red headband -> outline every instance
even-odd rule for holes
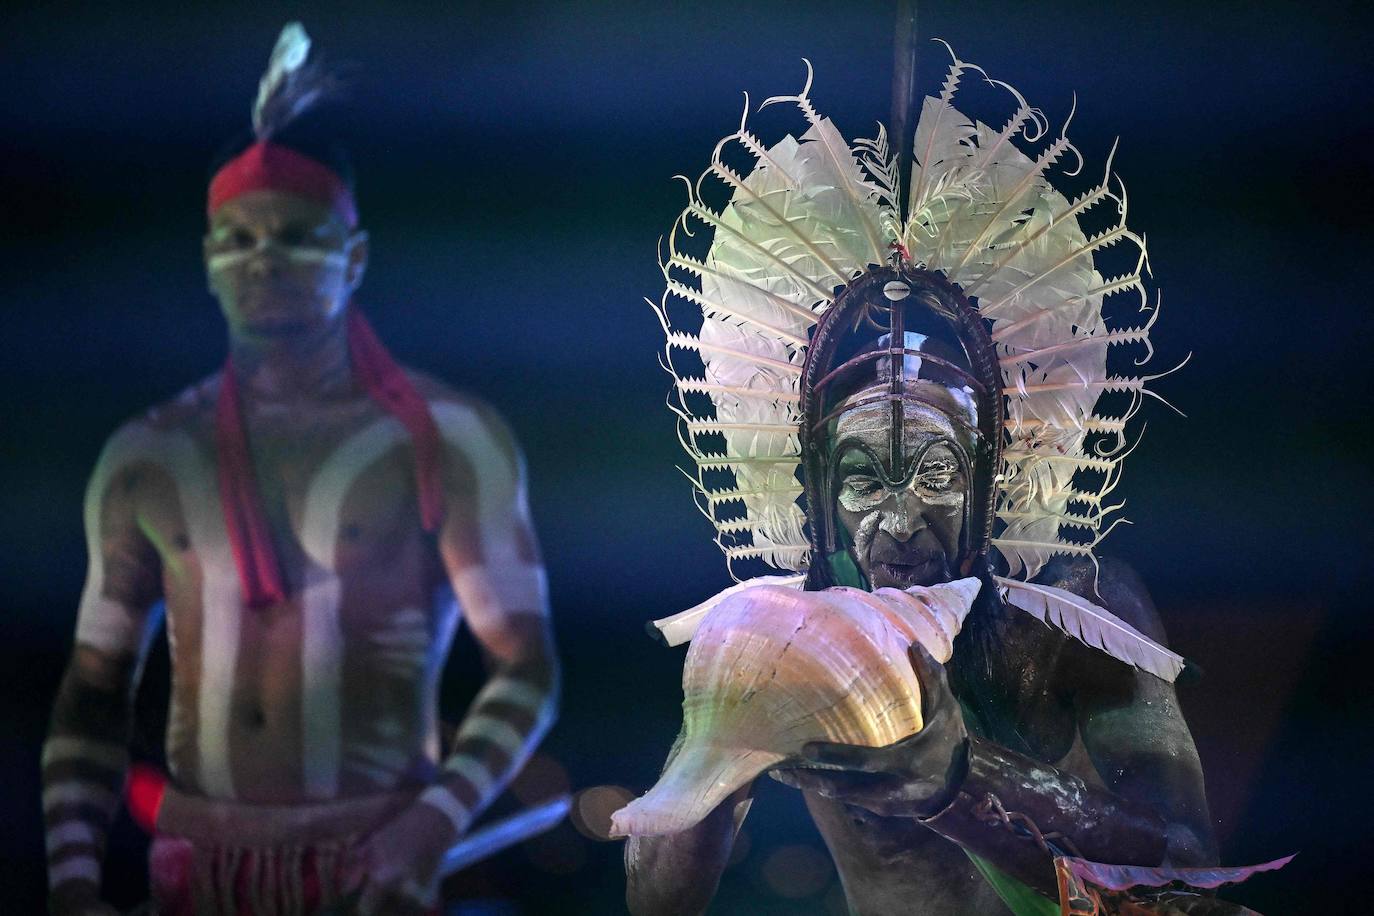
[[[268,189],[290,193],[326,204],[352,229],[357,227],[357,213],[353,195],[341,178],[331,169],[316,160],[289,148],[264,141],[257,141],[221,168],[210,182],[207,203],[207,216],[212,216],[223,204],[240,195],[251,191]]]

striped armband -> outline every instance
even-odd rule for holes
[[[42,805],[48,828],[46,838],[49,888],[54,890],[61,884],[78,881],[99,885],[101,878],[101,861],[105,840],[105,826],[118,808],[120,797],[119,791],[128,759],[127,749],[120,744],[72,735],[54,735],[44,743],[41,758],[44,780]]]
[[[74,848],[68,847],[72,854],[66,855],[60,853],[49,856],[48,883],[50,891],[54,891],[60,886],[69,882],[81,881],[100,887],[102,872],[100,862],[95,853],[85,851],[75,852]]]
[[[429,806],[442,814],[450,821],[457,835],[461,836],[465,834],[473,819],[473,813],[444,785],[433,785],[418,796],[418,801]]]
[[[43,745],[41,763],[44,770],[58,764],[90,764],[108,771],[113,780],[121,780],[129,758],[127,748],[121,744],[71,735],[56,735],[47,739]]]

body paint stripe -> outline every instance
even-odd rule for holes
[[[519,520],[527,516],[526,498],[510,456],[492,434],[487,421],[472,407],[450,401],[431,403],[431,412],[445,442],[466,457],[474,475],[478,508],[477,512],[481,554],[484,565],[498,567],[522,565],[514,532]]]
[[[479,694],[477,702],[504,702],[524,709],[535,715],[540,714],[548,703],[550,696],[549,692],[524,681],[498,675]]]
[[[308,486],[301,530],[301,544],[315,567],[307,571],[307,583],[302,593],[303,751],[302,766],[306,795],[316,798],[332,798],[337,795],[341,764],[342,700],[341,696],[343,637],[339,622],[341,583],[335,571],[335,556],[342,505],[359,475],[407,436],[405,428],[396,418],[387,414],[342,441],[325,461]]]
[[[510,757],[514,758],[524,746],[525,735],[509,723],[479,710],[470,714],[457,735],[455,743],[472,738],[486,739],[497,746]]]
[[[200,563],[202,576],[201,678],[197,724],[198,781],[205,794],[218,797],[234,797],[227,744],[228,710],[237,662],[241,608],[237,577],[224,528],[222,511],[212,463],[187,432],[163,431],[139,421],[126,425],[111,438],[100,458],[84,506],[89,566],[77,627],[77,641],[108,651],[145,652],[159,622],[151,617],[138,622],[139,609],[129,609],[103,596],[104,561],[100,536],[102,501],[114,473],[132,464],[147,463],[165,470],[174,482],[189,541]],[[170,720],[186,721],[187,711],[180,707],[178,694],[173,693]]]
[[[120,656],[137,650],[143,628],[138,618],[138,613],[121,602],[95,593],[83,596],[79,613],[75,642],[115,656]]]
[[[109,788],[94,783],[71,781],[66,781],[47,786],[42,793],[42,806],[45,811],[49,811],[61,805],[69,804],[78,805],[90,805],[111,813],[116,809],[119,801],[119,795]]]
[[[480,797],[485,796],[490,791],[494,784],[494,779],[487,766],[476,758],[465,754],[460,753],[452,755],[444,764],[443,770],[460,776],[469,782]]]
[[[418,801],[428,805],[437,810],[448,818],[460,836],[466,832],[472,821],[471,813],[453,794],[450,790],[440,785],[435,785],[427,789],[419,795]]]
[[[49,868],[49,887],[54,888],[65,882],[75,880],[84,880],[99,884],[101,877],[101,869],[98,860],[91,854],[69,859]]]
[[[59,823],[47,832],[46,841],[46,851],[50,858],[57,850],[69,845],[80,844],[98,845],[101,839],[95,827],[89,822],[82,820],[72,820]]]
[[[457,571],[453,577],[455,587],[480,604],[483,610],[493,610],[486,605],[494,604],[497,612],[541,614],[547,613],[547,575],[542,565],[521,562],[503,566],[489,563],[479,566],[470,566]]]
[[[44,743],[41,756],[41,766],[46,767],[57,762],[76,761],[92,763],[115,771],[116,778],[123,771],[128,761],[128,752],[123,745],[109,742],[97,741],[82,737],[61,735],[51,737]]]

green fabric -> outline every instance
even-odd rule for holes
[[[861,571],[855,563],[849,550],[842,548],[838,551],[829,555],[827,559],[833,581],[838,585],[867,589],[867,584]]]
[[[1016,916],[1059,916],[1061,909],[1059,904],[1043,896],[1026,885],[1003,872],[986,860],[965,849],[967,856],[983,876],[992,886],[1002,900]]]
[[[990,862],[966,849],[962,850],[1015,916],[1060,916],[1061,904],[1042,895],[1023,883],[1000,870]],[[984,737],[985,730],[978,716],[970,706],[960,701],[966,729],[971,733]]]

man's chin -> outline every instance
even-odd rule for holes
[[[278,313],[263,313],[244,318],[239,325],[239,332],[246,337],[258,339],[277,339],[295,337],[309,332],[317,325],[296,314]]]

